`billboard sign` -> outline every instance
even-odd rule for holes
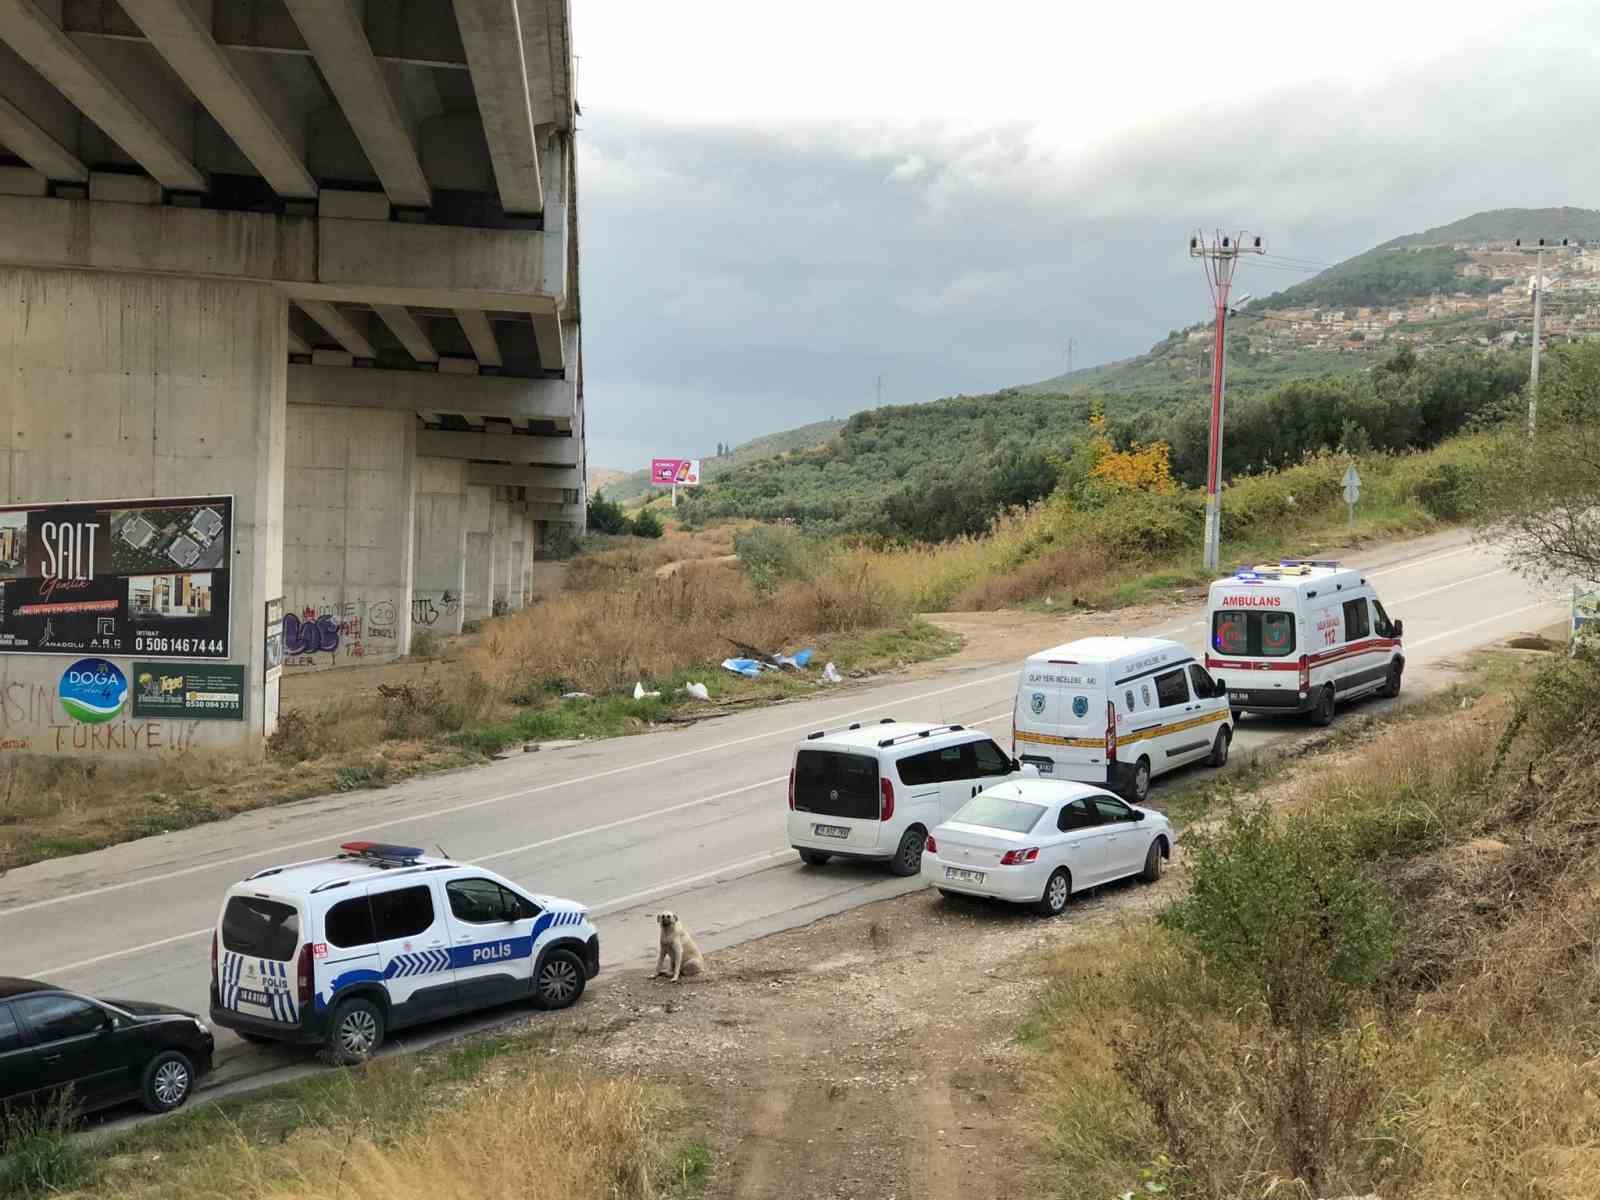
[[[74,663],[64,672],[58,687],[60,705],[70,718],[83,724],[104,724],[121,715],[128,696],[128,682],[121,669],[109,661],[99,658],[85,658]]]
[[[243,720],[245,716],[245,666],[230,664],[190,664],[164,665],[160,663],[135,661],[133,665],[132,716],[137,719],[192,719]]]
[[[131,655],[172,658],[228,658],[232,497],[223,496],[0,507],[0,654]]]
[[[657,486],[685,486],[698,485],[700,481],[700,461],[695,459],[653,458],[651,468],[651,482]]]

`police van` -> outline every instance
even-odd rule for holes
[[[1403,622],[1390,618],[1373,588],[1360,571],[1330,560],[1283,560],[1277,563],[1241,569],[1233,576],[1213,582],[1209,590],[1207,666],[1225,686],[1235,722],[1245,712],[1310,713],[1319,725],[1333,722],[1337,704],[1369,693],[1392,698],[1400,694],[1405,662],[1402,643]]]
[[[1111,636],[1085,638],[1038,652],[1026,660],[1020,673],[1013,719],[1013,748],[1022,764],[1035,766],[1042,776],[1097,784],[1117,791],[1138,804],[1146,799],[1153,776],[1202,760],[1221,767],[1227,761],[1233,726],[1225,694],[1189,649],[1166,639]]]
[[[361,841],[345,843],[335,855],[258,871],[228,890],[212,937],[210,1019],[250,1041],[320,1045],[338,1062],[355,1063],[370,1057],[391,1030],[524,998],[550,1010],[574,1004],[599,969],[599,939],[584,905],[527,891],[490,871],[425,855],[416,848]]]

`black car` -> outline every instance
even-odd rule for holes
[[[46,1100],[70,1087],[75,1106],[84,1113],[137,1099],[152,1112],[161,1113],[180,1107],[189,1097],[197,1080],[211,1069],[215,1041],[209,1029],[196,1015],[179,1009],[143,1002],[93,999],[42,982],[0,976],[0,1103]]]

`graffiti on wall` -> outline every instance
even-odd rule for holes
[[[460,610],[461,597],[457,594],[446,588],[437,599],[427,595],[414,595],[412,601],[412,623],[430,628],[443,618],[449,624]]]
[[[286,612],[283,619],[285,667],[324,667],[357,661],[370,657],[391,657],[397,653],[398,631],[398,611],[393,601],[383,600],[369,603],[357,600],[304,606],[299,613]],[[368,641],[378,643],[369,648]]]

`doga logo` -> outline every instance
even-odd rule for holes
[[[1046,698],[1044,693],[1040,692],[1036,692],[1031,695],[1030,702],[1031,711],[1036,715],[1042,715],[1044,711],[1046,703]]]
[[[1074,697],[1072,704],[1072,710],[1075,717],[1081,719],[1087,715],[1089,705],[1087,697],[1080,695]]]
[[[62,676],[58,691],[60,703],[68,716],[82,723],[97,724],[109,722],[121,714],[128,697],[128,681],[121,669],[105,659],[87,658],[73,663]]]

